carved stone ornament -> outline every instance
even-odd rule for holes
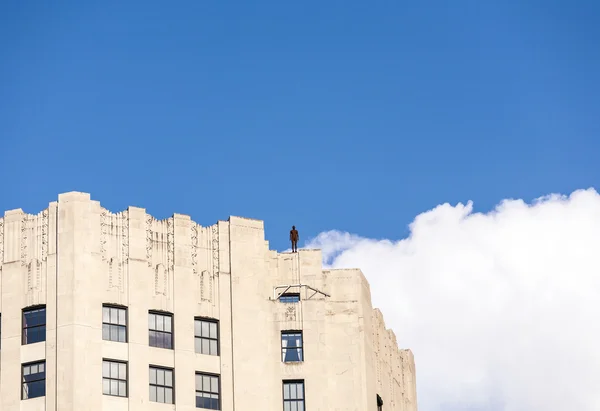
[[[174,240],[174,220],[171,216],[171,218],[167,219],[167,264],[169,272],[174,273],[174,253],[175,249]]]
[[[295,321],[296,319],[296,310],[295,306],[291,305],[289,305],[286,310],[285,313],[285,320],[288,321]]]
[[[213,263],[213,273],[216,277],[219,273],[219,238],[218,223],[212,227],[212,241]]]
[[[20,252],[21,266],[25,266],[27,265],[28,233],[28,227],[29,223],[28,214],[23,214],[21,225],[21,237]]]
[[[192,223],[191,228],[191,261],[193,270],[193,274],[197,274],[197,266],[198,244],[198,225],[194,223]]]
[[[122,259],[123,263],[127,263],[129,258],[129,212],[130,211],[126,210],[122,212]]]
[[[108,215],[108,210],[102,208],[100,219],[101,230],[100,233],[100,249],[102,261],[107,261],[107,252],[106,247],[108,231],[108,221],[107,223]]]
[[[146,256],[148,267],[152,267],[153,237],[153,233],[152,229],[154,218],[150,214],[146,214]]]
[[[41,238],[42,236],[41,253],[41,260],[46,262],[48,253],[48,242],[49,220],[49,213],[48,208],[42,212],[42,233]]]

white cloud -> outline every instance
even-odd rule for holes
[[[527,204],[520,200],[504,200],[489,214],[474,213],[472,204],[441,205],[416,217],[410,228],[410,237],[397,241],[370,239],[336,231],[325,232],[308,242],[307,247],[323,249],[325,263],[335,267],[360,267],[371,284],[373,305],[382,309],[388,327],[394,329],[402,348],[411,348],[416,357],[419,410],[423,411],[452,410],[557,411],[600,411],[600,195],[591,189],[577,191],[568,196],[551,195]]]

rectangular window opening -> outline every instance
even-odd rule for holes
[[[295,381],[283,381],[283,403],[284,411],[305,411],[305,401],[304,380],[297,380]]]
[[[219,337],[218,322],[217,320],[203,319],[195,319],[195,353],[219,356]]]
[[[377,409],[378,411],[382,411],[383,401],[379,394],[377,394]]]
[[[22,400],[46,396],[45,395],[46,388],[45,383],[46,372],[45,367],[45,361],[41,361],[22,365]]]
[[[127,397],[127,363],[125,362],[110,360],[103,360],[102,368],[103,388],[103,394],[107,395],[123,397]]]
[[[284,362],[300,362],[304,361],[303,352],[303,338],[302,331],[281,331],[281,338],[282,360]]]
[[[148,316],[149,326],[149,346],[168,349],[173,349],[173,318],[172,314],[154,312],[150,311]]]
[[[150,366],[149,371],[150,375],[149,376],[150,401],[155,402],[169,404],[174,404],[174,369]]]
[[[201,373],[197,372],[195,377],[196,403],[196,408],[199,408],[215,410],[220,410],[220,377],[217,375]]]
[[[127,343],[127,309],[122,307],[118,307],[107,305],[103,305],[102,318],[103,325],[102,328],[102,332],[103,340]]]
[[[26,345],[45,341],[46,337],[46,307],[36,307],[34,308],[24,309],[22,313],[22,345]]]
[[[300,294],[298,293],[284,293],[279,297],[279,301],[283,303],[296,303],[300,301]]]

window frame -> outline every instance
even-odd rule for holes
[[[47,376],[46,359],[42,360],[38,360],[25,363],[21,363],[21,400],[23,401],[36,398],[45,397],[46,395],[46,374]],[[25,375],[24,372],[24,368],[30,366],[35,365],[39,365],[44,364],[44,378],[26,382],[24,380]],[[25,384],[29,384],[34,382],[38,382],[40,381],[44,381],[44,395],[37,396],[35,397],[31,397],[25,398],[24,391]]]
[[[154,330],[150,328],[150,324],[148,324],[148,328],[149,334],[148,333],[149,342],[149,346],[156,348],[168,349],[173,350],[174,348],[174,314],[166,311],[154,310],[148,310],[148,316],[152,315],[165,317],[169,317],[171,320],[171,332],[156,330],[155,328]],[[151,345],[150,334],[153,330],[155,333],[170,334],[171,338],[171,347],[162,347],[155,345]]]
[[[378,393],[377,395],[377,409],[378,411],[382,411],[383,407],[383,401],[380,395]]]
[[[288,402],[290,403],[295,402],[296,404],[301,401],[303,402],[303,407],[304,411],[306,411],[306,393],[305,380],[301,379],[294,379],[290,380],[282,380],[282,397],[283,403],[282,401],[283,410],[285,411],[285,403]],[[288,384],[302,384],[302,399],[285,399],[285,386]],[[297,410],[297,404],[296,407]]]
[[[121,343],[129,343],[129,336],[128,334],[129,330],[128,323],[129,325],[128,311],[128,307],[122,305],[107,303],[102,303],[102,330],[104,330],[104,325],[108,325],[110,330],[110,327],[125,327],[125,341],[121,341],[110,339],[110,331],[109,333],[109,339],[104,339],[104,334],[102,337],[102,341],[107,341]],[[125,310],[125,324],[124,326],[120,324],[108,322],[108,323],[104,322],[104,308],[112,309]],[[109,316],[109,322],[110,320],[110,314]]]
[[[204,339],[209,341],[209,352],[210,350],[210,341],[216,341],[216,354],[203,353],[201,348],[200,352],[196,352],[196,347],[194,347],[194,352],[198,354],[220,356],[220,322],[218,319],[205,317],[194,317],[194,345],[196,345],[195,341],[198,339],[202,340]],[[213,338],[201,336],[196,335],[196,327],[195,325],[197,321],[209,323],[209,329],[211,323],[216,324],[216,330],[217,338]],[[210,329],[209,332],[210,335]]]
[[[107,358],[102,358],[102,378],[103,384],[105,379],[110,381],[114,380],[119,382],[124,380],[125,384],[125,396],[123,396],[116,394],[109,393],[109,394],[104,393],[104,387],[102,390],[103,395],[106,395],[121,398],[128,398],[129,392],[128,379],[129,381],[129,373],[128,362],[126,361]],[[126,378],[127,379],[123,380],[119,378],[105,377],[104,374],[104,364],[105,362],[109,363],[124,364],[126,368]],[[110,392],[110,387],[109,390]]]
[[[154,387],[169,388],[172,390],[172,402],[170,403],[164,402],[160,402],[156,400],[152,401],[149,395],[149,402],[153,402],[161,404],[166,404],[175,405],[175,398],[176,400],[175,391],[175,369],[173,368],[162,366],[150,364],[148,369],[150,373],[151,369],[167,371],[171,371],[172,375],[172,386],[162,385],[156,383],[152,384],[149,377],[149,381],[148,379],[149,385],[149,389],[154,386]],[[158,399],[158,393],[157,396]]]
[[[221,385],[220,375],[218,374],[206,372],[196,371],[195,374],[195,379],[198,375],[211,377],[215,377],[217,378],[218,390],[217,394],[218,396],[218,408],[215,409],[217,410],[221,410],[222,408]],[[211,391],[198,390],[196,386],[196,379],[195,382],[195,398],[197,398],[197,394],[198,392],[210,394],[216,394]],[[194,406],[198,409],[197,405]],[[197,400],[194,403],[197,404]],[[207,409],[205,408],[200,408],[202,409]]]
[[[21,316],[22,323],[21,326],[21,345],[28,345],[47,341],[46,340],[47,332],[47,312],[46,305],[36,305],[32,306],[26,307],[21,310],[22,315]],[[44,310],[44,323],[40,325],[26,326],[25,317],[27,315],[25,314],[40,310]],[[26,342],[26,330],[40,328],[44,326],[44,337],[42,340],[33,342]]]
[[[298,363],[305,362],[304,343],[303,334],[303,330],[281,330],[280,336],[281,350],[281,361],[284,363]],[[295,334],[300,334],[300,346],[287,347],[283,347],[284,335],[292,335]],[[288,349],[297,349],[300,348],[301,358],[299,361],[285,361],[285,355]]]
[[[301,300],[300,293],[298,292],[294,292],[288,293],[290,292],[286,292],[279,295],[278,299],[280,303],[287,304],[292,304],[299,303]],[[290,299],[293,298],[297,298],[297,301],[292,301],[282,300],[282,298],[286,298]]]

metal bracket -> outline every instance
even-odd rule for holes
[[[277,300],[281,295],[286,293],[293,288],[298,290],[303,289],[313,291],[313,292],[310,296],[305,299],[308,300],[314,297],[315,295],[320,294],[325,297],[331,297],[328,294],[308,285],[304,284],[293,284],[291,285],[283,285],[274,287],[274,300]],[[282,290],[280,289],[284,289],[283,291],[278,293],[278,290]]]

